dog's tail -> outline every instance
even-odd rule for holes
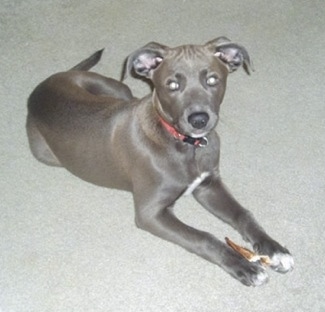
[[[86,59],[81,62],[69,70],[86,71],[87,71],[97,64],[101,58],[104,49],[100,49],[102,50],[99,50]]]

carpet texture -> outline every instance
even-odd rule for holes
[[[204,312],[221,311],[226,312],[325,311],[324,225],[325,177],[325,121],[324,88],[325,6],[322,0],[271,1],[243,0],[214,1],[188,0],[91,1],[79,0],[2,0],[0,7],[0,142],[1,146],[0,163],[0,312],[105,311],[149,312],[171,311]],[[127,55],[152,40],[172,46],[190,43],[201,44],[222,34],[247,47],[254,62],[255,72],[249,77],[242,70],[230,75],[218,130],[222,140],[221,171],[225,182],[239,201],[252,211],[270,235],[289,248],[295,259],[295,271],[285,275],[270,272],[271,280],[267,285],[257,288],[247,288],[229,276],[221,269],[180,248],[137,229],[134,224],[133,200],[131,194],[97,187],[77,179],[63,169],[47,167],[31,157],[25,132],[26,104],[27,97],[36,85],[51,74],[70,68],[96,50],[106,47],[103,59],[94,70],[119,79],[124,59]],[[176,213],[186,223],[214,234],[220,238],[228,236],[237,242],[243,243],[237,233],[202,209],[191,197],[180,199],[176,206]],[[143,81],[127,78],[127,82],[137,97],[150,91]]]

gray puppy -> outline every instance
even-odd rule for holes
[[[219,138],[215,131],[219,116],[219,109],[225,93],[228,74],[243,66],[248,73],[250,66],[250,60],[246,49],[224,37],[220,37],[203,45],[188,45],[172,48],[156,43],[150,43],[131,54],[126,61],[126,73],[132,72],[151,81],[154,91],[141,99],[134,98],[129,88],[121,82],[87,71],[99,61],[102,50],[96,53],[69,71],[53,75],[37,86],[30,96],[28,103],[27,131],[31,150],[35,157],[45,164],[63,167],[82,179],[97,185],[133,192],[136,223],[138,227],[164,239],[173,242],[221,267],[245,285],[254,286],[262,285],[268,281],[268,275],[261,263],[248,261],[211,234],[191,227],[178,220],[173,212],[173,206],[178,198],[185,194],[191,194],[207,210],[236,229],[254,248],[257,253],[270,256],[273,270],[284,273],[293,269],[293,258],[287,250],[267,235],[248,210],[244,209],[231,195],[222,182],[219,173]]]

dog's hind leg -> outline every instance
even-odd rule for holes
[[[33,121],[32,121],[30,116],[28,116],[27,121],[26,127],[29,143],[30,148],[35,158],[41,162],[46,164],[50,166],[56,166],[61,167],[61,163],[60,162],[54,154],[41,133],[39,131],[37,127]]]

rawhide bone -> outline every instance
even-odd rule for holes
[[[248,249],[240,246],[236,244],[227,237],[225,239],[227,244],[234,250],[244,257],[246,259],[251,262],[255,262],[259,261],[264,265],[269,265],[272,263],[271,262],[270,258],[266,255],[259,255]]]

